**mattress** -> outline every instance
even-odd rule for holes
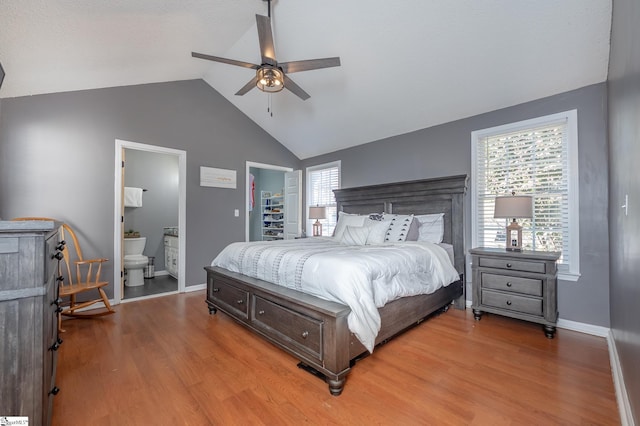
[[[382,322],[377,309],[398,298],[431,293],[460,279],[447,250],[439,245],[427,242],[408,242],[358,246],[342,244],[331,237],[316,237],[304,239],[231,243],[210,264],[219,267],[349,306],[351,311],[348,317],[349,329],[371,353]]]

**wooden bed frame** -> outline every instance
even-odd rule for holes
[[[367,351],[348,328],[347,317],[351,308],[339,303],[332,302],[217,267],[205,267],[207,274],[207,303],[211,314],[221,310],[257,334],[296,357],[304,368],[309,368],[323,376],[333,396],[341,395],[348,373],[358,357]],[[453,301],[457,308],[465,309],[464,275],[464,249],[463,200],[467,182],[467,175],[448,177],[335,190],[338,211],[363,214],[374,213],[417,214],[444,213],[445,232],[443,242],[453,244],[456,269],[460,275],[460,280],[431,294],[402,298],[389,303],[379,310],[382,320],[382,327],[376,339],[376,345],[387,340],[440,309],[447,309]]]

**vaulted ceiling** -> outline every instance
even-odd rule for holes
[[[427,0],[322,0],[275,0],[271,2],[276,55],[279,62],[338,56],[343,64],[339,67],[297,73],[291,76],[312,97],[304,102],[288,91],[269,95],[254,89],[242,97],[233,95],[255,75],[253,70],[191,58],[192,51],[256,63],[261,62],[254,14],[267,14],[267,2],[260,0],[0,0],[0,60],[6,72],[0,98],[201,78],[301,159],[514,105],[607,80],[612,0]]]

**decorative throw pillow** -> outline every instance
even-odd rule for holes
[[[338,215],[338,222],[334,231],[334,236],[339,242],[342,238],[342,236],[347,226],[363,226],[365,220],[369,216],[365,215],[350,214],[340,211]]]
[[[414,219],[414,215],[404,215],[386,214],[383,214],[383,220],[391,220],[385,238],[385,242],[393,242],[416,241],[418,237],[418,231],[419,225]]]
[[[341,244],[350,245],[365,245],[370,231],[370,227],[364,226],[346,226],[341,238],[340,241]]]
[[[365,221],[365,226],[368,226],[370,228],[369,233],[366,244],[369,245],[376,244],[380,244],[384,243],[387,231],[391,222],[390,220],[384,221],[377,221],[369,219],[370,220]]]
[[[444,213],[437,213],[439,214],[416,215],[415,217],[420,224],[419,229],[418,241],[425,241],[435,243],[440,243],[443,241],[444,231]]]

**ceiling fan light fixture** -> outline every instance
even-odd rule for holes
[[[264,92],[277,92],[281,91],[284,87],[284,73],[279,69],[275,67],[267,66],[263,66],[256,71],[256,85],[258,89]]]

